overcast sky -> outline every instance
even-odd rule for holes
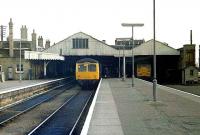
[[[8,27],[9,18],[13,18],[14,28],[14,38],[20,38],[20,29],[21,25],[27,25],[29,34],[28,38],[31,38],[30,34],[34,28],[37,34],[38,35],[42,35],[44,39],[50,39],[51,43],[60,41],[75,33],[82,31],[100,40],[105,40],[109,44],[114,44],[115,37],[131,37],[131,28],[126,28],[121,26],[121,23],[144,23],[144,27],[134,29],[134,37],[137,39],[144,38],[146,41],[153,38],[153,18],[153,0],[5,0],[1,1],[0,16],[0,24],[7,25]],[[156,39],[162,42],[166,42],[171,46],[175,48],[182,47],[183,44],[189,43],[190,37],[190,29],[193,29],[193,43],[200,45],[200,20],[199,16],[200,10],[199,5],[199,0],[156,0]]]

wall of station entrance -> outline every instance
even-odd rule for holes
[[[111,56],[65,56],[65,61],[53,61],[48,64],[47,69],[47,77],[51,78],[60,77],[74,76],[75,74],[75,64],[77,60],[84,58],[91,58],[99,61],[99,62],[101,66],[101,74],[103,78],[111,78],[122,77],[123,71],[123,59],[121,56],[120,58]],[[163,55],[161,56],[157,56],[157,62],[156,66],[157,70],[157,77],[158,83],[162,84],[167,83],[180,83],[181,81],[181,71],[177,69],[179,65],[178,60],[179,62],[179,56],[167,56]],[[153,56],[135,56],[134,73],[136,77],[144,79],[150,81],[152,81],[153,77]],[[132,57],[126,57],[126,75],[129,79],[132,75]]]

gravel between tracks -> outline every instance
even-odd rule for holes
[[[71,89],[64,92],[48,102],[46,102],[42,104],[28,112],[20,116],[11,122],[0,128],[0,134],[5,135],[21,135],[26,134],[40,123],[53,112],[60,106],[63,104],[67,97],[76,93],[80,90],[80,87],[75,87]]]

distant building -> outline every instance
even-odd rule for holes
[[[184,48],[177,49],[180,51],[180,55],[179,68],[180,69],[182,73],[181,72],[182,76],[182,84],[184,84],[196,82],[198,81],[198,70],[196,66],[195,65],[195,44],[187,44],[182,47]]]
[[[118,45],[125,45],[127,47],[132,47],[132,39],[130,38],[117,38],[115,39],[115,43],[116,47]],[[134,45],[135,47],[140,45],[144,43],[146,41],[143,39],[141,40],[134,40]]]
[[[38,41],[37,51],[41,52],[46,49],[50,47],[50,40],[47,39],[45,43],[45,45],[43,45],[43,40],[42,36],[39,36]]]
[[[20,28],[21,32],[21,39],[25,41],[29,40],[28,39],[28,35],[27,32],[28,30],[26,26],[27,25],[22,25],[21,30]]]
[[[38,37],[38,42],[37,51],[43,51],[44,49],[43,41],[43,37],[41,36]]]
[[[46,49],[50,47],[50,40],[46,40],[45,46],[45,50]]]
[[[9,33],[8,40],[6,41],[1,41],[0,52],[0,64],[1,70],[0,72],[3,72],[6,80],[11,79],[9,80],[15,79],[19,79],[20,72],[21,74],[22,72],[23,79],[29,79],[37,77],[40,72],[42,72],[42,70],[41,63],[39,66],[38,62],[33,62],[24,59],[24,51],[35,51],[37,47],[36,40],[36,34],[34,30],[33,31],[32,36],[32,40],[30,41],[28,41],[27,34],[27,28],[26,26],[22,26],[21,31],[21,39],[17,40],[16,41],[13,37],[13,24],[12,19],[10,19],[9,26]],[[20,63],[20,49],[21,51],[21,66]],[[20,65],[21,67],[21,72],[20,69]],[[21,45],[21,49],[20,47]]]
[[[177,50],[180,50],[180,63],[179,67],[182,68],[184,68],[190,66],[195,66],[195,44],[185,44],[187,45],[183,45],[183,47]]]

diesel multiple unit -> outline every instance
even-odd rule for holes
[[[89,87],[93,85],[97,84],[98,80],[99,82],[100,76],[100,65],[98,61],[93,59],[87,58],[83,58],[85,59],[81,59],[76,62],[76,79],[81,86],[84,87]]]

